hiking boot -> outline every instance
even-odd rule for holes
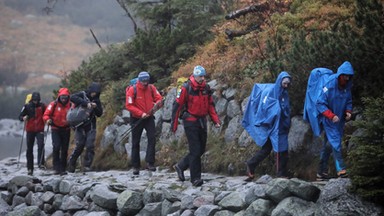
[[[75,166],[71,164],[70,165],[69,163],[67,168],[68,172],[73,173],[75,172]]]
[[[192,183],[193,186],[197,187],[202,185],[203,184],[203,180],[201,179],[196,179],[198,180],[194,180]]]
[[[251,168],[250,168],[248,164],[246,164],[246,166],[247,172],[246,170],[248,178],[245,180],[251,181],[255,178],[254,173]]]
[[[33,170],[29,169],[28,171],[28,175],[32,176],[33,174]]]
[[[46,167],[43,165],[39,165],[38,168],[42,170],[46,170]]]
[[[140,172],[139,168],[133,168],[133,175],[139,175],[139,171]]]
[[[66,173],[68,172],[64,171],[60,173],[61,176],[66,175],[68,174]]]
[[[89,172],[93,170],[89,167],[84,167],[84,172]]]
[[[184,173],[180,168],[178,165],[179,164],[174,165],[173,167],[177,173],[178,177],[180,181],[185,181],[185,178]]]
[[[151,163],[147,163],[146,169],[150,171],[156,171],[156,167],[152,164]]]
[[[348,172],[347,174],[346,170],[340,170],[337,174],[339,178],[347,178],[348,176]]]
[[[317,173],[316,178],[317,181],[328,181],[330,178],[328,174],[326,173]]]
[[[54,171],[53,175],[54,174],[55,175],[59,175],[60,173],[60,171]]]

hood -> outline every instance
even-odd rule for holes
[[[338,68],[337,73],[338,76],[342,74],[353,76],[354,74],[353,68],[350,62],[346,61]]]
[[[101,84],[99,83],[93,82],[88,88],[87,93],[89,96],[91,92],[95,92],[96,93],[96,97],[99,97],[101,92]]]
[[[41,99],[40,94],[39,92],[33,92],[32,95],[31,100],[36,100],[40,102]]]
[[[69,97],[70,93],[68,89],[69,88],[60,88],[58,92],[58,97],[62,96],[63,95],[68,95]]]
[[[274,93],[273,98],[274,98],[278,99],[284,90],[281,85],[283,79],[287,77],[291,79],[291,76],[287,73],[289,72],[283,71],[278,75],[278,76],[275,82],[274,90],[273,93]]]
[[[191,75],[189,78],[191,86],[194,90],[200,89],[204,89],[206,85],[206,81],[205,80],[200,84],[196,82],[194,75]]]

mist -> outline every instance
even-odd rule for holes
[[[23,13],[24,14],[30,14],[38,16],[60,16],[64,19],[69,20],[69,24],[76,25],[93,30],[99,42],[108,44],[127,41],[134,33],[131,21],[126,15],[124,10],[120,6],[117,1],[111,0],[62,0],[50,1],[50,3],[46,0],[33,1],[17,0],[4,0],[5,5]]]

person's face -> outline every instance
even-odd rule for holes
[[[195,78],[196,82],[200,84],[205,80],[205,76],[195,76]]]
[[[38,104],[38,100],[35,99],[31,101],[35,104]]]
[[[345,83],[349,81],[351,78],[351,76],[350,75],[342,74],[340,76],[343,81],[345,81]]]
[[[287,89],[290,85],[290,80],[288,79],[283,79],[282,83],[281,84],[282,88]]]
[[[69,96],[67,95],[62,95],[61,94],[60,99],[63,104],[66,104],[68,102],[69,98]]]
[[[94,97],[98,94],[95,92],[91,92],[90,95],[92,97]]]
[[[147,85],[148,87],[149,81],[150,80],[144,80],[140,81],[142,85],[146,87]]]

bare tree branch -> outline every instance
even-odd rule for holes
[[[95,41],[101,50],[102,49],[103,49],[99,42],[97,38],[91,28],[90,31],[92,35],[95,40]]]
[[[134,29],[134,32],[136,35],[137,29],[138,28],[136,23],[133,17],[129,11],[126,5],[123,0],[116,0],[121,7],[126,13],[130,20],[132,21]]]

